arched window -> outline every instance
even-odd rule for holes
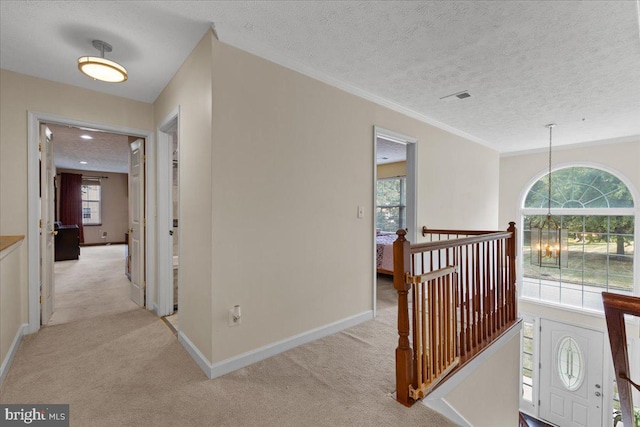
[[[522,283],[521,296],[577,307],[602,311],[601,291],[634,294],[635,213],[633,196],[625,184],[611,173],[591,167],[568,167],[552,172],[551,209],[554,220],[568,232],[568,263],[557,268],[536,265],[532,260],[532,252],[530,246],[531,230],[545,219],[548,207],[548,175],[543,176],[529,190],[523,202]]]

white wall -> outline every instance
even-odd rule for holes
[[[616,143],[588,144],[569,147],[561,147],[553,150],[553,167],[575,163],[596,166],[612,172],[624,180],[636,197],[640,188],[640,137],[631,141]],[[534,178],[548,169],[548,151],[541,151],[513,155],[503,155],[500,160],[500,223],[511,220],[519,221],[519,209],[529,185],[533,184]],[[541,304],[532,301],[520,300],[519,311],[548,319],[602,331],[605,336],[605,362],[609,368],[605,370],[605,375],[611,375],[610,351],[604,316],[587,314],[578,310],[559,309],[549,304]],[[634,339],[636,348],[638,348],[639,333],[637,324],[628,324],[628,337]],[[634,372],[640,372],[640,357],[636,356],[630,360]],[[636,209],[640,209],[640,198],[635,198]],[[636,261],[636,269],[640,268]]]

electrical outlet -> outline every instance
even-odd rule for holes
[[[364,207],[362,206],[358,206],[357,217],[359,219],[365,218],[364,217]]]

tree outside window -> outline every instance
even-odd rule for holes
[[[551,206],[554,220],[568,231],[568,266],[559,268],[541,267],[532,262],[530,245],[531,229],[545,220],[548,203],[548,176],[543,177],[533,185],[524,202],[523,215],[523,273],[522,296],[545,300],[562,304],[602,311],[601,291],[634,294],[635,214],[633,197],[625,184],[612,174],[598,169],[585,167],[571,167],[552,172]]]
[[[377,180],[376,207],[376,228],[382,231],[391,232],[395,232],[399,229],[406,228],[406,177],[401,177],[387,178]]]
[[[82,199],[82,216],[84,225],[101,225],[101,190],[100,181],[95,182],[87,183],[83,183],[81,187]]]

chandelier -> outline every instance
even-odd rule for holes
[[[550,267],[555,268],[568,267],[568,247],[567,228],[561,228],[557,222],[552,218],[551,211],[551,199],[552,177],[551,173],[552,161],[552,130],[555,124],[549,124],[549,141],[548,199],[548,208],[546,219],[539,225],[530,227],[531,231],[531,264],[543,267]]]

